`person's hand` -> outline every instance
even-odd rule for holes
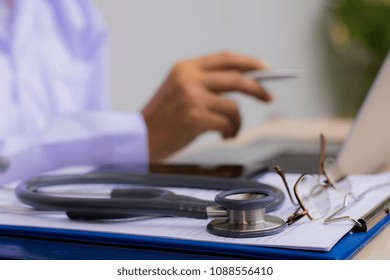
[[[148,130],[149,152],[150,160],[153,161],[165,158],[188,144],[203,132],[214,130],[219,131],[224,138],[236,137],[241,125],[241,119],[238,106],[235,102],[220,94],[232,91],[239,91],[263,101],[270,101],[272,96],[257,82],[244,76],[242,72],[267,68],[262,62],[254,58],[225,52],[214,55],[179,62],[173,68],[159,90],[142,111]]]

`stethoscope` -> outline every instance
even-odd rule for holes
[[[21,182],[16,189],[16,194],[19,200],[28,205],[40,210],[65,212],[70,219],[113,219],[130,218],[140,216],[170,216],[200,219],[216,218],[208,223],[207,231],[212,234],[227,237],[259,237],[279,233],[285,229],[286,224],[282,218],[266,214],[280,207],[285,198],[282,191],[274,187],[253,181],[240,179],[229,179],[205,176],[171,175],[155,174],[95,173],[79,175],[68,175],[42,176]],[[118,186],[111,190],[110,197],[104,198],[88,197],[60,196],[43,191],[42,188],[65,186],[75,184],[108,184]],[[222,190],[222,192],[216,195],[215,201],[204,200],[189,196],[179,195],[167,190],[155,187],[192,188]],[[142,187],[128,187],[129,185]]]

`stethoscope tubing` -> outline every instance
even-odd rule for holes
[[[103,198],[86,198],[60,197],[39,192],[40,188],[76,184],[95,184],[142,185],[164,187],[192,188],[221,190],[244,189],[260,189],[272,192],[275,196],[275,202],[269,205],[265,211],[272,211],[278,208],[284,200],[284,195],[280,190],[271,186],[252,181],[239,179],[228,179],[205,176],[171,175],[157,174],[133,174],[111,173],[90,173],[79,175],[66,175],[42,176],[21,182],[16,189],[16,195],[23,202],[37,209],[52,211],[63,211],[73,213],[92,213],[105,215],[110,213],[114,214],[155,215],[163,215],[194,218],[201,219],[207,219],[207,207],[211,205],[217,205],[213,202],[194,199],[190,201],[173,200],[163,198],[133,199],[128,197],[124,198],[119,197]]]

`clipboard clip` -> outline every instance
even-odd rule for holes
[[[351,231],[352,233],[357,232],[366,232],[376,225],[379,221],[385,217],[390,213],[390,196],[384,200],[380,203],[378,204],[369,211],[359,219],[357,220],[358,224],[355,224]]]
[[[361,232],[367,232],[379,222],[383,218],[390,213],[390,196],[385,199],[381,202],[376,205],[360,218],[356,219],[350,216],[344,216],[334,217],[339,213],[346,208],[348,204],[348,200],[350,196],[347,195],[344,200],[344,205],[323,221],[326,223],[332,223],[342,221],[351,221],[354,225],[350,232],[352,233]]]

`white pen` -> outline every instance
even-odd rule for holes
[[[267,69],[265,70],[259,70],[249,71],[245,73],[245,76],[254,80],[258,81],[277,80],[282,79],[297,78],[302,76],[302,71],[298,69]]]

